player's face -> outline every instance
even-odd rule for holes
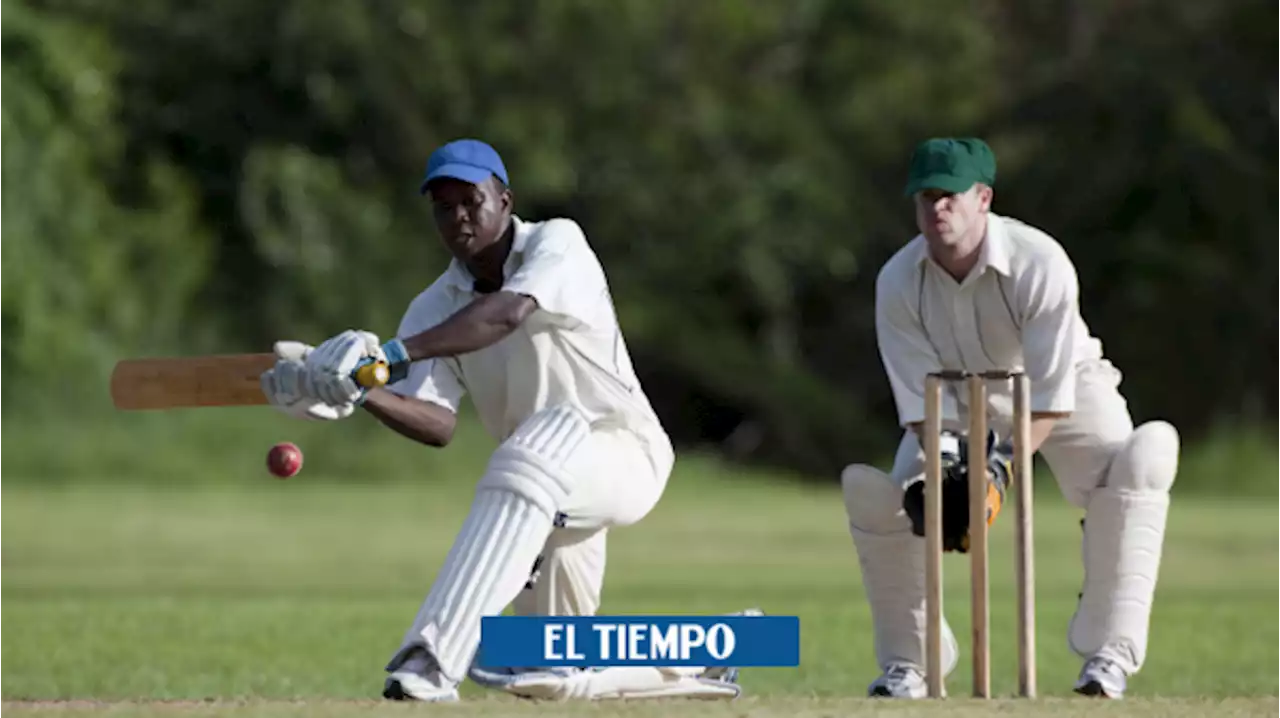
[[[511,193],[491,178],[477,185],[450,178],[442,178],[431,181],[428,191],[433,208],[433,215],[439,234],[450,253],[464,263],[498,241],[507,225],[511,209]]]
[[[992,192],[988,186],[976,184],[963,193],[954,193],[939,189],[928,189],[918,192],[914,196],[918,229],[933,246],[956,246],[964,242],[981,224],[982,216],[989,210]]]

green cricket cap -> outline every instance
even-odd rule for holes
[[[977,182],[992,186],[996,176],[996,164],[994,153],[983,140],[975,138],[932,138],[918,145],[912,157],[905,194],[909,197],[922,190],[935,189],[958,193],[966,191]]]

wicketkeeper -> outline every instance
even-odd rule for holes
[[[593,670],[493,670],[474,665],[482,617],[500,615],[509,604],[524,615],[594,615],[599,607],[606,562],[606,538],[610,529],[634,524],[648,514],[663,493],[674,461],[673,448],[634,372],[612,303],[606,274],[578,224],[565,218],[529,223],[513,215],[513,196],[504,164],[492,147],[477,140],[459,140],[440,147],[431,155],[420,191],[430,198],[439,235],[454,258],[447,271],[408,305],[395,339],[385,342],[366,331],[346,331],[312,348],[294,341],[277,343],[278,364],[263,376],[263,389],[274,405],[298,418],[342,419],[362,407],[393,430],[429,446],[448,445],[463,396],[468,393],[483,425],[500,444],[477,485],[470,511],[430,590],[387,667],[384,697],[427,701],[454,701],[464,676],[530,698],[737,697],[736,671],[630,667]],[[369,359],[388,362],[392,379],[386,388],[362,389],[351,378],[352,370]]]
[[[932,139],[916,147],[905,192],[913,200],[919,233],[884,265],[877,278],[875,310],[878,346],[904,432],[889,476],[867,465],[850,465],[841,477],[851,533],[873,619],[875,652],[883,674],[870,683],[870,695],[914,698],[927,696],[923,654],[926,625],[923,526],[923,459],[920,436],[924,415],[924,385],[927,374],[943,370],[1018,370],[1027,373],[1031,387],[1031,445],[1044,456],[1065,498],[1083,511],[1084,585],[1067,633],[1070,645],[1084,662],[1074,689],[1081,694],[1118,698],[1145,660],[1150,615],[1161,555],[1170,491],[1177,469],[1180,439],[1173,425],[1159,420],[1135,427],[1119,385],[1122,378],[1080,316],[1076,269],[1061,245],[1042,230],[990,211],[997,164],[989,147],[980,139]],[[967,393],[950,386],[943,396],[944,551],[966,551],[968,531],[968,480],[985,481],[993,507],[988,522],[997,520],[1011,470],[1012,400],[1010,389],[994,383],[989,391],[992,437],[966,437],[962,433],[967,423]],[[949,673],[958,661],[957,644],[943,619],[943,663]],[[987,476],[967,477],[966,454],[973,450],[988,454]]]

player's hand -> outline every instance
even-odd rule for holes
[[[988,504],[988,524],[992,525],[1002,506],[1006,491],[1013,478],[1013,447],[1011,438],[1000,442],[995,432],[989,432],[987,446],[987,460],[988,478],[996,495],[989,489]]]
[[[994,431],[988,431],[984,445],[979,449],[984,451],[986,456],[986,522],[988,527],[993,525],[1002,507],[1009,481],[1012,474],[1012,444],[1008,441],[1001,442]],[[963,515],[964,535],[957,550],[962,553],[967,552],[969,544],[969,525],[968,497],[969,485],[968,462],[970,446],[968,441],[962,441],[960,461],[951,471],[955,473],[957,481],[963,485],[964,491],[963,499],[965,508]]]
[[[304,362],[313,349],[304,343],[293,341],[280,341],[275,344],[276,364],[260,376],[260,384],[264,394],[272,406],[294,418],[308,420],[338,420],[351,415],[355,410],[354,404],[349,402],[336,405],[330,405],[315,397]]]
[[[943,431],[940,437],[940,450],[942,473],[942,542],[944,551],[966,551],[968,540],[968,485],[964,478],[963,441],[953,432]],[[912,534],[923,537],[925,533],[925,501],[924,494],[925,482],[922,478],[906,487],[903,503],[903,508],[911,524]]]
[[[970,534],[968,455],[970,443],[950,432],[943,432],[941,439],[942,475],[943,550],[964,553],[968,551]],[[1002,507],[1008,484],[1012,475],[1012,447],[1010,441],[1000,442],[995,432],[989,432],[986,443],[987,469],[985,478],[987,486],[987,526],[993,525]],[[924,481],[920,480],[907,487],[903,505],[915,535],[924,537]]]
[[[357,384],[352,375],[356,368],[369,361],[387,361],[376,334],[363,331],[347,330],[321,343],[305,358],[305,367],[316,397],[332,405],[362,402],[367,389]]]

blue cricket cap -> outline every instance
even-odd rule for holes
[[[498,177],[504,184],[509,185],[507,173],[501,157],[490,145],[476,139],[460,139],[441,146],[432,153],[428,161],[425,176],[420,186],[420,192],[425,193],[429,182],[438,178],[451,178],[478,185],[492,175]]]

